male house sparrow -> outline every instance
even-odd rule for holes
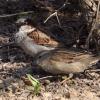
[[[84,70],[88,69],[90,65],[96,63],[100,58],[100,57],[98,58],[99,57],[95,57],[92,55],[85,53],[78,52],[66,50],[67,49],[56,49],[58,50],[45,51],[38,54],[36,56],[34,60],[34,64],[40,67],[44,70],[53,74],[66,74],[75,73],[84,72]]]
[[[57,40],[52,39],[52,38],[41,31],[35,28],[36,27],[32,27],[29,25],[22,25],[19,29],[19,30],[15,35],[15,42],[28,54],[32,56],[33,56],[38,53],[44,50],[52,50],[59,46],[61,44],[56,41]]]

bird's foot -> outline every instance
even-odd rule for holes
[[[61,78],[65,79],[59,83],[61,84],[65,84],[64,83],[72,78],[73,78],[73,74],[71,72],[68,77],[64,76]]]

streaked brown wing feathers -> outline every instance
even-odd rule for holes
[[[29,37],[33,39],[33,43],[34,42],[41,45],[46,45],[55,46],[59,44],[54,40],[48,36],[44,33],[38,30],[36,30],[34,31],[33,32],[28,34]]]

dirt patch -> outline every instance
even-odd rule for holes
[[[36,66],[32,65],[33,58],[29,57],[28,55],[24,54],[23,50],[15,44],[11,45],[6,45],[4,44],[7,44],[14,40],[13,39],[13,35],[18,29],[18,28],[15,23],[15,22],[19,17],[23,17],[23,15],[18,15],[16,16],[0,18],[0,99],[3,100],[100,100],[100,72],[91,72],[92,78],[90,78],[84,75],[85,74],[80,74],[76,75],[71,79],[62,84],[61,85],[61,81],[63,81],[63,76],[59,75],[58,76],[54,76],[45,72],[41,69]],[[89,28],[87,24],[86,20],[82,14],[80,14],[82,9],[78,9],[76,6],[77,2],[75,4],[74,0],[67,0],[71,2],[76,9],[74,9],[69,7],[65,9],[59,13],[59,17],[63,28],[56,27],[58,26],[58,24],[57,20],[55,17],[50,19],[45,25],[43,22],[50,14],[61,6],[65,0],[60,0],[61,4],[55,0],[53,3],[48,4],[50,2],[46,2],[46,3],[45,7],[42,0],[34,0],[38,2],[32,2],[32,0],[11,0],[3,1],[5,0],[0,0],[0,5],[1,9],[0,10],[0,14],[7,14],[18,13],[20,12],[33,10],[36,13],[25,15],[32,18],[33,18],[36,27],[38,26],[47,27],[49,26],[52,33],[54,33],[58,40],[64,43],[68,40],[67,44],[65,45],[72,46],[77,44],[77,40],[81,40],[80,41],[78,45],[79,46],[84,44],[89,33],[88,32]],[[39,94],[38,95],[34,95],[33,91],[27,86],[22,77],[26,78],[26,74],[30,74],[41,82],[41,90]],[[92,46],[93,51],[95,51],[95,42]],[[99,68],[95,67],[96,70],[100,68],[100,63],[98,63],[97,67]],[[66,37],[62,34],[60,34],[62,32],[62,31],[67,34]],[[47,5],[50,6],[46,8],[46,5]],[[59,35],[57,36],[56,32],[57,33],[59,33]],[[71,6],[73,5],[68,4],[67,5]],[[47,0],[49,1],[53,1],[54,0]],[[3,45],[5,46],[1,48]],[[89,20],[90,21],[91,17]],[[54,29],[52,28],[55,27]]]
[[[56,75],[56,77],[49,74],[49,76],[53,76],[50,78],[48,78],[48,75],[35,66],[31,66],[29,63],[23,62],[15,62],[13,63],[9,62],[3,63],[3,61],[0,65],[0,98],[3,100],[68,100],[89,100],[99,100],[100,98],[100,73],[93,72],[90,74],[94,77],[91,79],[90,79],[82,74],[80,74],[71,79],[67,81],[63,84],[61,84],[62,78],[58,76],[58,78]],[[41,79],[39,78],[47,77],[47,79],[40,80],[41,84],[41,90],[39,94],[34,96],[34,92],[30,89],[29,88],[25,83],[22,78],[27,76],[25,75],[29,73],[37,79]]]

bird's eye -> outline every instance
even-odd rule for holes
[[[39,56],[39,58],[40,60],[42,56]]]

